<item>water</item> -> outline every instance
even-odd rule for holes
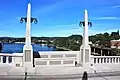
[[[13,44],[8,43],[4,43],[3,45],[2,43],[3,47],[1,53],[22,53],[23,52],[23,48],[24,44],[17,44],[13,43]],[[42,46],[39,44],[32,44],[33,48],[34,53],[35,52],[42,51],[55,51],[57,49],[53,47],[51,47],[45,46],[47,45]]]

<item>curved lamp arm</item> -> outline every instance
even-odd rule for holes
[[[79,25],[80,27],[83,26],[84,28],[85,24],[85,21],[80,21]],[[88,22],[88,26],[92,27],[92,22]]]
[[[27,17],[22,17],[21,16],[20,23],[27,22]],[[37,23],[38,22],[36,18],[32,18],[31,16],[31,24],[33,21],[36,25]]]
[[[31,24],[33,21],[36,25],[37,23],[38,22],[36,18],[31,18]]]

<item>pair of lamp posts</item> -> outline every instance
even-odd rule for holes
[[[31,15],[31,11],[30,13],[31,9],[31,6],[29,2],[28,7],[27,17],[21,17],[20,22],[21,23],[26,22],[27,26],[26,24],[26,42],[25,40],[26,44],[25,42],[23,53],[24,53],[24,60],[27,64],[27,62],[31,64],[29,65],[33,65],[33,60],[32,62],[33,58],[33,50],[31,44],[31,37],[30,33],[31,31],[30,30],[32,21],[33,22],[36,24],[38,22],[36,18],[32,18]],[[81,58],[84,57],[83,62],[87,61],[88,62],[90,61],[85,59],[86,54],[89,59],[89,55],[87,54],[90,54],[90,48],[88,44],[88,40],[89,42],[88,37],[88,26],[92,26],[92,23],[90,22],[88,22],[88,14],[86,9],[85,11],[85,21],[80,21],[79,26],[83,26],[84,28],[83,39],[83,43],[81,48],[84,49],[82,53],[83,55],[82,54]],[[80,55],[78,55],[79,59],[77,60],[79,64],[80,62]],[[30,53],[32,54],[29,54]]]

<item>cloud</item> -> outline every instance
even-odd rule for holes
[[[62,36],[62,34],[64,34],[63,37],[65,35],[69,36],[73,34],[83,35],[84,28],[83,27],[75,26],[74,27],[76,28],[70,27],[69,27],[66,29],[58,30],[60,31],[57,31],[61,33],[57,34]],[[88,28],[88,35],[93,35],[101,33],[105,33],[106,32],[110,33],[115,31],[115,33],[118,29],[119,31],[119,29],[112,28],[110,29],[103,27],[105,28],[97,27],[90,27],[92,28]],[[98,25],[102,25],[100,24],[95,24]]]
[[[40,15],[41,14],[45,14],[46,13],[47,14],[56,10],[59,8],[61,8],[61,6],[66,2],[64,0],[62,1],[60,1],[54,4],[48,5],[41,8],[39,7],[36,9],[35,14]]]
[[[6,31],[1,30],[0,33],[0,37],[10,36],[7,34],[10,34]]]
[[[103,26],[105,24],[95,23],[91,25],[95,26]]]
[[[69,36],[73,34],[83,35],[84,28],[80,28],[76,29],[74,29],[62,30],[60,32],[65,35],[62,36],[66,35]],[[88,31],[88,35],[94,35],[100,33],[104,33],[106,30],[93,29],[89,28]],[[112,30],[111,29],[111,31],[112,31]],[[61,34],[60,33],[60,35],[61,35]]]
[[[15,19],[20,20],[21,17],[18,17]]]
[[[65,35],[69,36],[73,34],[83,35],[83,33],[84,27],[79,27],[79,25],[77,24],[70,24],[72,25],[68,24],[70,25],[62,25],[64,26],[60,25],[57,25],[57,27],[61,27],[61,29],[56,29],[59,31],[57,31],[60,36],[65,36]],[[94,27],[90,28],[89,29],[89,35],[97,33],[101,32],[100,31],[98,28]],[[102,25],[100,24],[95,24],[98,25]],[[62,29],[62,27],[63,27],[63,28]],[[65,27],[67,28],[64,28]]]
[[[77,24],[67,24],[65,25],[58,25],[50,26],[46,26],[47,28],[44,27],[44,28],[38,31],[33,32],[33,35],[37,36],[41,36],[39,35],[44,36],[49,36],[56,37],[60,36],[63,37],[61,36],[65,37],[69,36],[73,34],[83,35],[83,32],[84,28],[83,27],[79,27],[79,25]],[[102,27],[101,28],[102,24],[94,24],[96,25],[94,28],[94,26],[90,28],[90,26],[88,31],[90,32],[88,32],[89,36],[91,35],[95,35],[96,34],[108,32],[109,33],[119,30],[119,27],[117,30],[116,27],[112,28],[109,28],[109,30],[106,24],[106,27]]]
[[[120,8],[120,5],[115,5],[113,6],[111,7],[113,8]]]
[[[91,18],[94,20],[113,20],[120,19],[120,17],[101,17],[97,18]]]
[[[8,33],[5,31],[1,30],[0,33]]]
[[[52,27],[71,27],[79,25],[77,24],[68,24],[66,25],[56,25]]]
[[[48,30],[55,30],[68,29],[76,29],[78,27],[79,29],[79,24],[69,24],[61,25],[57,24],[59,25],[47,26],[43,26],[42,30],[43,29]]]
[[[106,29],[98,30],[100,29],[93,30],[95,29],[89,29],[89,35],[93,35],[97,34],[102,33],[102,34],[106,32],[110,34],[112,33],[110,32],[115,32],[120,29]]]

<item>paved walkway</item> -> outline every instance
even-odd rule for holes
[[[78,76],[75,75],[75,77],[69,77],[71,76],[67,77],[62,77],[64,76],[59,77],[55,76],[53,77],[43,76],[45,77],[41,76],[28,76],[26,79],[27,80],[82,80],[82,78]],[[120,80],[120,76],[101,76],[99,77],[88,77],[88,80]],[[25,78],[24,76],[18,76],[14,77],[10,76],[12,77],[8,76],[0,76],[0,80],[25,80]]]
[[[100,65],[93,67],[89,68],[77,67],[41,67],[31,68],[33,69],[29,68],[27,70],[29,71],[27,71],[28,73],[27,80],[34,80],[32,79],[39,80],[81,80],[84,71],[87,71],[89,79],[90,80],[120,80],[120,68],[119,70],[120,66],[119,65],[115,66],[117,65],[107,66]],[[17,67],[13,67],[9,65],[5,65],[7,64],[3,65],[0,65],[0,80],[22,80],[26,77],[24,75],[25,73],[25,68],[21,67],[22,68]]]

